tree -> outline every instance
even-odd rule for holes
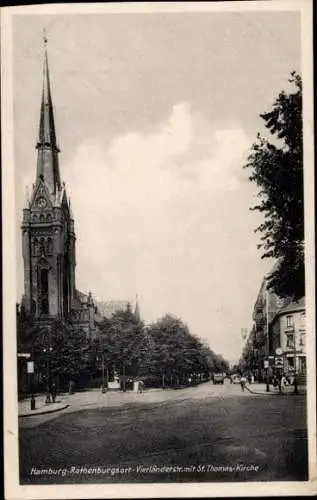
[[[89,359],[87,355],[90,349],[89,343],[84,332],[74,328],[71,324],[58,320],[54,320],[51,324],[42,325],[27,317],[18,327],[18,346],[20,351],[30,352],[35,363],[35,369],[39,382],[47,385],[53,381],[57,382],[61,385],[66,385],[70,379],[79,383],[86,378],[90,370]]]
[[[150,338],[151,356],[151,375],[161,378],[161,383],[164,388],[167,385],[178,385],[186,383],[189,378],[199,380],[202,374],[208,377],[210,372],[217,371],[225,371],[227,364],[223,358],[214,354],[212,350],[201,342],[195,335],[191,334],[187,325],[183,323],[180,319],[168,314],[154,323],[149,327],[148,332]]]
[[[275,292],[280,297],[290,297],[297,299],[305,295],[304,256],[304,215],[303,170],[302,119],[302,82],[300,76],[293,72],[289,81],[295,87],[292,93],[281,92],[273,105],[272,110],[260,115],[271,135],[271,141],[258,134],[257,141],[253,144],[247,163],[244,167],[252,170],[249,180],[256,183],[259,188],[260,203],[250,209],[260,211],[264,216],[264,222],[255,229],[261,233],[261,243],[257,246],[264,251],[261,258],[276,258],[276,264],[272,272],[268,277],[268,288]]]
[[[148,343],[143,324],[132,312],[129,305],[126,310],[115,312],[110,319],[106,319],[100,326],[100,350],[103,354],[107,367],[116,366],[120,367],[123,384],[123,389],[125,389],[125,381],[126,377],[137,377],[143,374],[147,363]]]

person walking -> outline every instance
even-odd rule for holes
[[[245,376],[243,375],[240,380],[241,390],[244,391],[245,387],[247,381]]]
[[[50,404],[51,402],[51,397],[50,390],[48,382],[46,385],[45,392],[45,404]]]
[[[284,373],[281,378],[281,391],[284,392],[285,392],[285,388],[288,384],[287,379]]]
[[[50,390],[52,397],[52,402],[55,403],[57,390],[56,389],[56,385],[53,381],[51,388],[51,392]]]

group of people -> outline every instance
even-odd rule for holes
[[[46,389],[46,397],[45,402],[46,404],[51,403],[55,403],[57,391],[56,385],[54,382],[50,384],[47,384]]]
[[[290,377],[283,373],[280,377],[277,377],[275,374],[272,379],[272,383],[273,387],[279,387],[279,390],[282,391],[284,390],[286,386],[294,384],[295,386],[295,377]]]

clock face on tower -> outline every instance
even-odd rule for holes
[[[42,197],[38,199],[37,203],[37,207],[40,208],[45,208],[47,204],[46,200],[44,200],[46,199]]]

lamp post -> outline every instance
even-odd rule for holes
[[[27,362],[27,372],[29,376],[29,392],[31,393],[30,408],[32,411],[36,409],[36,407],[34,395],[34,378],[33,380],[34,374],[34,361],[32,360]]]
[[[47,383],[46,392],[46,398],[45,402],[48,403],[50,403],[51,402],[49,390],[50,378],[50,360],[49,358],[53,350],[53,347],[49,346],[48,348],[43,348],[43,352],[45,356],[46,362],[46,379]]]

